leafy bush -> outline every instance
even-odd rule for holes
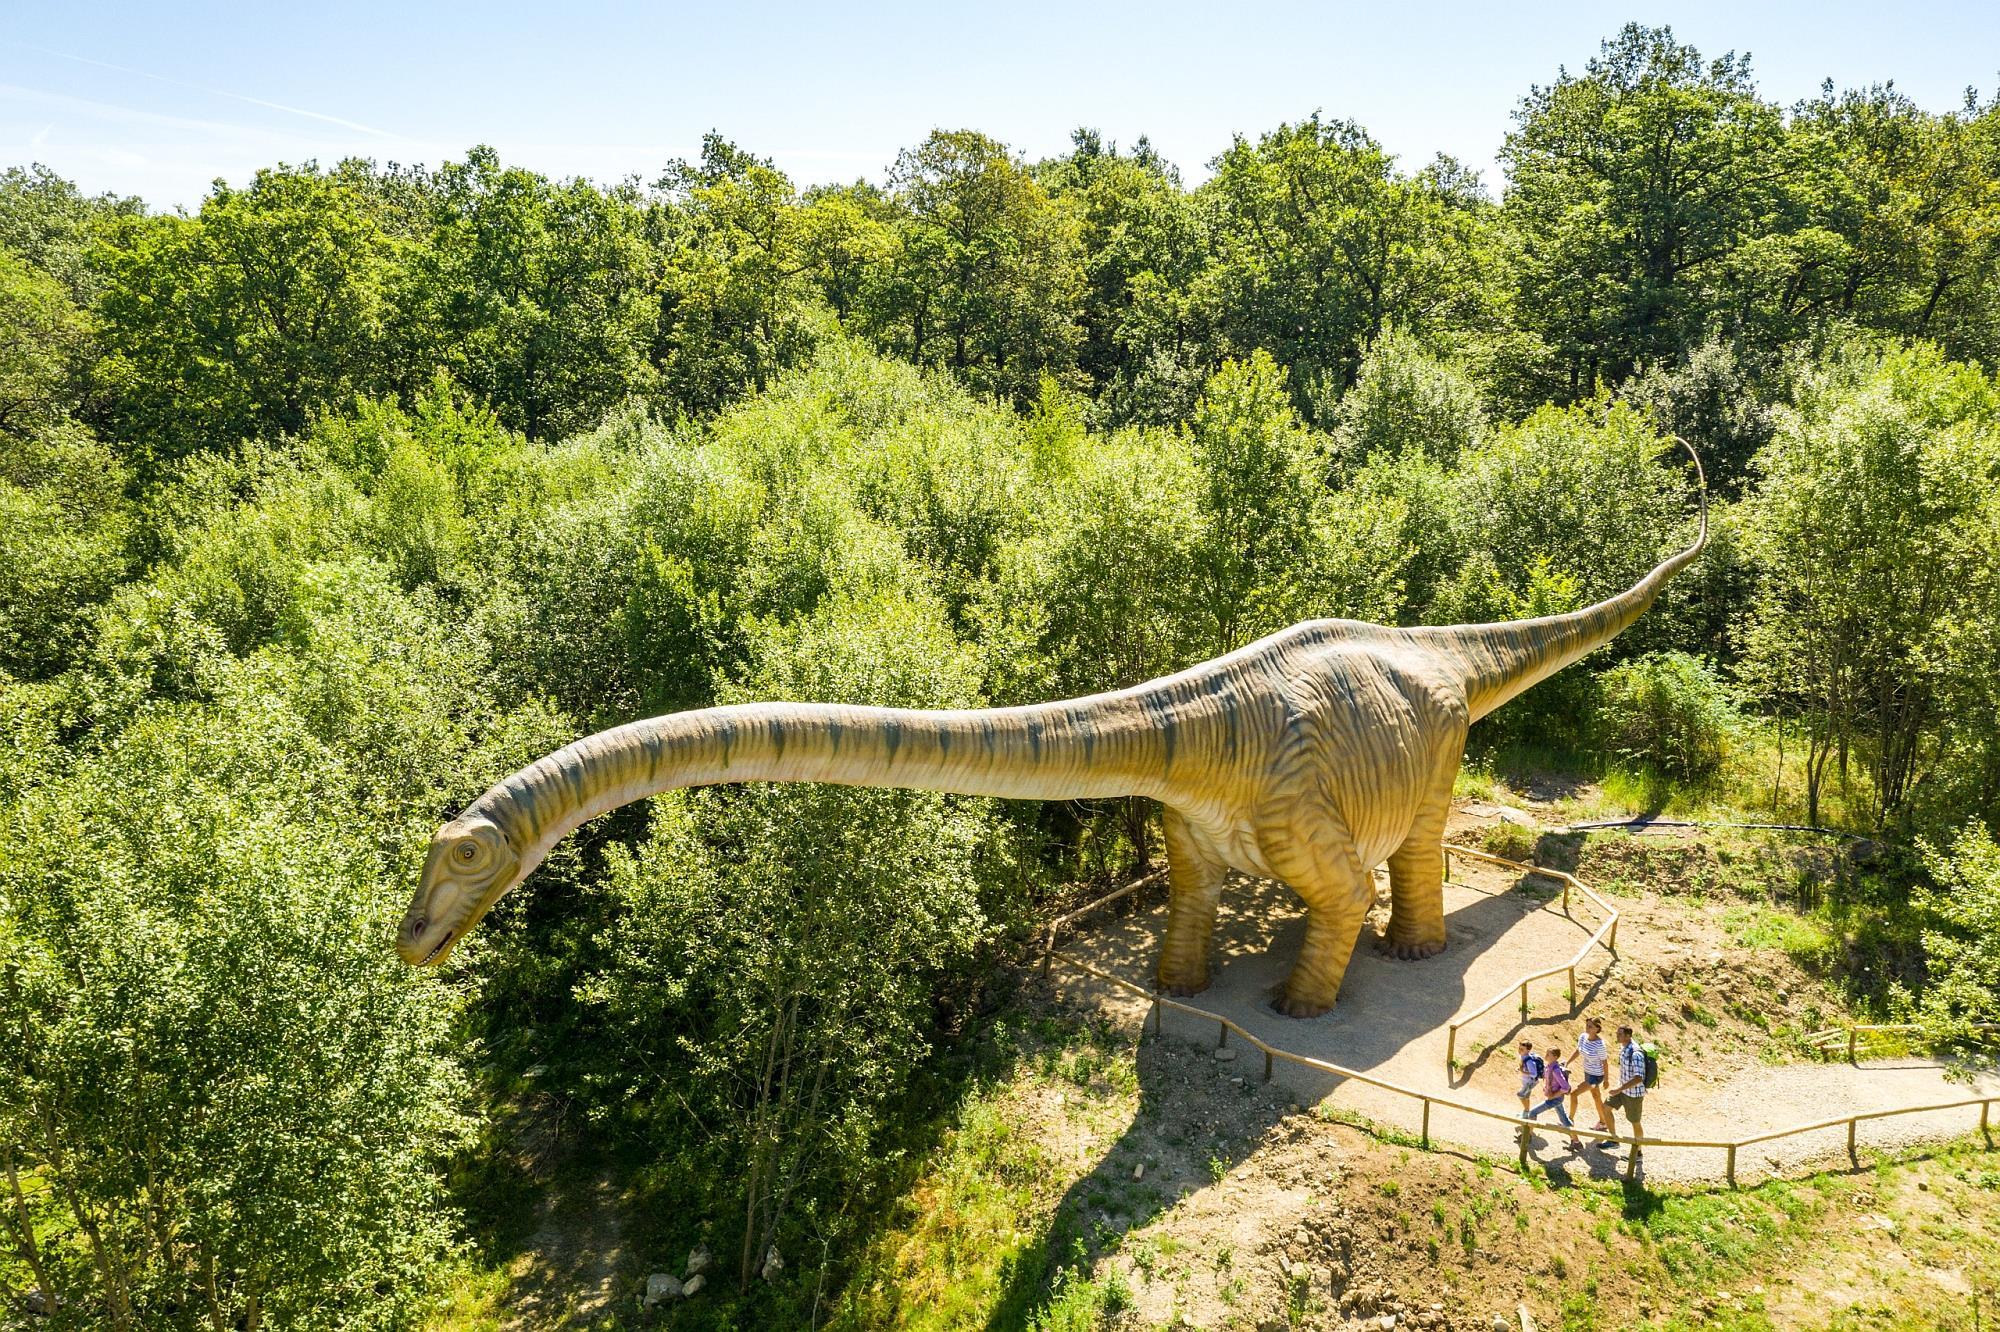
[[[220,706],[160,708],[125,730],[117,745],[41,771],[10,810],[0,873],[0,1022],[10,1034],[0,1069],[0,1146],[10,1166],[42,1182],[33,1210],[38,1228],[79,1234],[78,1242],[41,1245],[40,1278],[63,1306],[112,1327],[376,1328],[407,1323],[423,1304],[430,1270],[452,1247],[452,1215],[442,1202],[438,1157],[464,1139],[464,1084],[444,1045],[458,994],[404,969],[384,947],[397,905],[375,890],[386,869],[373,827],[344,815],[352,770],[248,671],[226,682]],[[33,751],[33,735],[15,735],[0,754]],[[33,730],[32,715],[14,712],[13,727]]]
[[[1332,414],[1334,434],[1344,466],[1352,471],[1380,454],[1392,458],[1414,452],[1448,467],[1479,440],[1486,427],[1486,409],[1480,387],[1458,367],[1429,355],[1415,338],[1392,329],[1376,339],[1363,359],[1354,385],[1342,396]]]
[[[992,826],[983,804],[928,793],[806,785],[763,785],[690,793],[659,801],[646,843],[611,854],[609,890],[620,911],[603,940],[606,963],[581,990],[613,1032],[596,1099],[626,1108],[661,1161],[703,1162],[702,1170],[677,1169],[660,1184],[672,1213],[704,1221],[739,1254],[745,1283],[774,1244],[784,1255],[823,1255],[857,1224],[856,1200],[879,1181],[884,1137],[934,1045],[939,1008],[964,1011],[979,977],[982,946],[1006,920],[1005,902],[990,891]],[[894,593],[876,597],[835,596],[804,620],[755,629],[749,679],[724,691],[725,702],[777,697],[949,707],[974,701],[973,658],[953,641],[935,602]]]
[[[1923,935],[1929,984],[1921,999],[1919,1017],[1935,1038],[1951,1042],[1972,1036],[1972,1024],[2000,1022],[2000,846],[1986,827],[1975,821],[1964,826],[1949,843],[1941,847],[1926,843],[1920,848],[1937,887],[1919,890],[1915,903],[1928,919]]]
[[[1723,763],[1727,738],[1741,721],[1729,688],[1704,661],[1682,652],[1668,651],[1637,658],[1611,668],[1600,677],[1596,720],[1599,737],[1608,750],[1632,763],[1647,765],[1678,779],[1695,780],[1715,774]]]

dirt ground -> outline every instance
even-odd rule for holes
[[[1628,1020],[1663,1049],[1663,1081],[1646,1097],[1646,1132],[1657,1137],[1720,1140],[1861,1112],[2000,1094],[2000,1080],[1955,1080],[1942,1065],[1916,1058],[1848,1064],[1787,1062],[1790,1036],[1834,1019],[1839,1001],[1779,954],[1751,953],[1732,942],[1711,905],[1678,897],[1612,897],[1621,915],[1615,959],[1600,948],[1578,972],[1579,1003],[1570,1005],[1563,975],[1532,983],[1525,1024],[1512,991],[1522,976],[1567,961],[1602,920],[1601,912],[1578,897],[1566,915],[1548,883],[1458,857],[1446,895],[1449,948],[1437,958],[1405,963],[1376,954],[1364,934],[1333,1012],[1304,1022],[1280,1016],[1270,1002],[1297,952],[1303,908],[1291,891],[1269,882],[1238,880],[1224,896],[1214,984],[1192,1003],[1230,1018],[1271,1044],[1412,1088],[1517,1113],[1514,1043],[1521,1038],[1571,1051],[1583,1016],[1600,1016],[1608,1036]],[[1164,900],[1156,893],[1136,910],[1087,927],[1063,951],[1145,987],[1164,920]],[[1273,1075],[1292,1097],[1416,1134],[1421,1106],[1411,1098],[1278,1061]],[[1833,1128],[1740,1150],[1738,1180],[1798,1172],[1846,1157],[1846,1129]],[[1857,1146],[1891,1149],[1962,1136],[1980,1123],[1977,1106],[1862,1123]],[[1506,1123],[1436,1107],[1430,1135],[1490,1156],[1514,1156],[1515,1130]],[[1725,1153],[1715,1149],[1654,1147],[1641,1158],[1645,1177],[1662,1183],[1722,1179]],[[1624,1151],[1592,1148],[1572,1155],[1551,1114],[1535,1145],[1536,1156],[1566,1172],[1608,1180],[1624,1170]],[[1148,1003],[1071,971],[1082,991],[1125,1022],[1139,1020]],[[1164,1034],[1205,1047],[1217,1044],[1215,1024],[1168,1012]],[[1509,996],[1458,1033],[1456,1069],[1446,1071],[1446,1025],[1457,1015],[1503,993]],[[1491,806],[1462,801],[1451,831],[1467,841],[1498,820]],[[1240,1070],[1261,1081],[1263,1058],[1246,1047]],[[1372,929],[1387,915],[1385,879]]]
[[[1070,1182],[1052,1211],[1092,1244],[1094,1273],[1128,1291],[1129,1305],[1102,1324],[1113,1328],[1432,1329],[1491,1332],[1497,1316],[1515,1330],[1523,1304],[1540,1328],[1697,1327],[1979,1327],[1976,1294],[1991,1302],[1995,1260],[1988,1219],[2000,1177],[1986,1156],[1927,1158],[1815,1177],[1765,1194],[1715,1190],[1682,1196],[1564,1177],[1555,1165],[1526,1176],[1456,1152],[1425,1152],[1328,1119],[1302,1106],[1282,1083],[1266,1084],[1190,1041],[1146,1035],[1131,1049],[1139,1086],[1034,1084],[1010,1092],[1006,1112],[1024,1135],[1051,1146],[1050,1176]]]

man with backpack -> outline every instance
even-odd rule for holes
[[[1631,1129],[1633,1144],[1628,1166],[1628,1173],[1635,1169],[1641,1154],[1643,1104],[1649,1081],[1649,1057],[1639,1045],[1630,1026],[1619,1026],[1617,1033],[1619,1043],[1617,1076],[1606,1102],[1609,1107],[1622,1112]]]

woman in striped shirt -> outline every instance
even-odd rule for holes
[[[1590,1018],[1585,1020],[1585,1032],[1578,1040],[1576,1052],[1582,1059],[1583,1083],[1570,1092],[1569,1113],[1574,1119],[1581,1097],[1587,1092],[1592,1100],[1597,1114],[1596,1129],[1601,1132],[1611,1131],[1610,1117],[1603,1100],[1603,1088],[1606,1078],[1609,1050],[1602,1036],[1600,1019]]]

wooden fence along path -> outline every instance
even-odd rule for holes
[[[1296,1053],[1259,1038],[1223,1014],[1157,993],[1054,947],[1060,933],[1079,920],[1163,878],[1164,870],[1150,873],[1051,921],[1044,933],[1042,967],[1046,976],[1055,960],[1150,1003],[1149,1018],[1156,1033],[1161,1030],[1163,1012],[1169,1010],[1218,1025],[1217,1049],[1227,1045],[1232,1035],[1264,1056],[1264,1080],[1269,1081],[1278,1060],[1346,1081],[1352,1081],[1420,1103],[1420,1144],[1432,1149],[1430,1127],[1433,1106],[1510,1125],[1515,1129],[1521,1171],[1526,1172],[1535,1125],[1515,1114],[1394,1082],[1332,1062]],[[1588,898],[1606,917],[1569,961],[1524,976],[1475,1009],[1459,1013],[1447,1026],[1446,1075],[1451,1076],[1458,1030],[1516,992],[1523,1017],[1528,1011],[1528,984],[1560,973],[1568,976],[1567,998],[1573,1009],[1579,995],[1574,972],[1600,944],[1614,959],[1619,913],[1596,892],[1567,873],[1517,862],[1467,847],[1445,847],[1447,880],[1454,855],[1562,883],[1564,912],[1570,911],[1572,891]],[[1724,1153],[1724,1177],[1731,1188],[1736,1186],[1739,1148],[1846,1126],[1848,1158],[1858,1164],[1857,1127],[1861,1121],[1978,1107],[1977,1131],[1991,1149],[1993,1095],[1981,1095],[1943,1102],[1860,1112],[1725,1140],[1644,1136],[1644,1147],[1712,1149]],[[1844,1035],[1851,1059],[1859,1035],[1914,1031],[1912,1026],[1879,1024],[1830,1029],[1807,1039],[1824,1048],[1823,1037]],[[1577,1126],[1568,1131],[1581,1138],[1618,1143],[1620,1135]],[[1639,1157],[1628,1157],[1626,1176],[1632,1178]]]

